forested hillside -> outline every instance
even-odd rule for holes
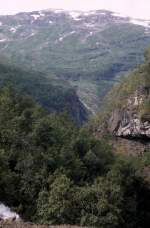
[[[139,158],[129,158],[115,155],[105,139],[97,140],[92,135],[86,128],[78,129],[67,118],[64,114],[58,115],[54,114],[48,115],[41,107],[37,105],[28,97],[17,94],[11,88],[4,88],[0,90],[0,201],[4,202],[19,214],[23,219],[43,224],[73,224],[92,227],[113,228],[119,227],[132,228],[143,228],[148,227],[150,220],[150,196],[149,181],[144,174],[144,170],[148,165],[150,161],[148,157]]]
[[[5,62],[5,64],[0,63],[0,87],[7,86],[9,85],[10,87],[15,88],[15,90],[23,94],[29,95],[37,102],[41,105],[49,112],[55,112],[59,113],[62,112],[66,112],[74,121],[77,125],[81,125],[87,120],[88,114],[86,109],[79,99],[77,95],[76,90],[67,83],[62,80],[52,79],[52,76],[46,77],[44,73],[24,70],[19,67],[15,67]]]

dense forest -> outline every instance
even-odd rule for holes
[[[8,86],[0,90],[0,201],[5,203],[21,215],[24,220],[31,221],[41,224],[73,224],[92,227],[111,228],[143,228],[148,227],[150,220],[150,181],[146,173],[150,163],[149,153],[146,153],[144,157],[136,158],[115,154],[112,148],[109,144],[109,139],[105,138],[98,140],[83,126],[80,130],[70,121],[65,113],[57,114],[47,114],[39,105],[35,104],[29,96],[23,96]]]

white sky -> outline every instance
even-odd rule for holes
[[[150,0],[0,0],[0,14],[13,14],[19,12],[38,10],[46,9],[51,8],[57,9],[76,10],[81,10],[85,11],[89,10],[104,9],[111,10],[117,12],[119,12],[125,15],[130,16],[137,18],[150,19]]]

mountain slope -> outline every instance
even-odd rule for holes
[[[88,114],[85,107],[80,101],[76,93],[76,90],[67,83],[62,80],[58,80],[49,78],[47,78],[44,74],[18,68],[13,67],[8,65],[0,64],[0,87],[10,86],[20,93],[31,96],[32,98],[50,112],[67,112],[71,118],[75,121],[75,123],[79,125],[86,121]]]
[[[150,30],[148,21],[131,20],[130,18],[124,18],[111,12],[102,10],[85,13],[47,10],[45,11],[26,13],[21,13],[14,16],[0,16],[0,53],[1,58],[6,57],[15,65],[19,65],[25,68],[43,72],[47,74],[54,73],[57,78],[69,81],[71,85],[76,87],[80,98],[86,106],[92,112],[98,111],[103,97],[118,78],[122,76],[143,61],[143,56],[145,49],[149,43],[150,37]],[[141,26],[136,24],[141,24],[146,26]]]

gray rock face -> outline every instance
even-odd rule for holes
[[[116,136],[130,138],[145,138],[149,139],[150,137],[150,113],[146,113],[145,116],[147,118],[142,118],[142,117],[139,110],[140,105],[142,105],[144,101],[150,99],[150,95],[146,93],[144,92],[146,91],[137,91],[127,100],[127,104],[122,107],[122,108],[114,110],[108,123],[108,128],[111,133],[112,133]]]

